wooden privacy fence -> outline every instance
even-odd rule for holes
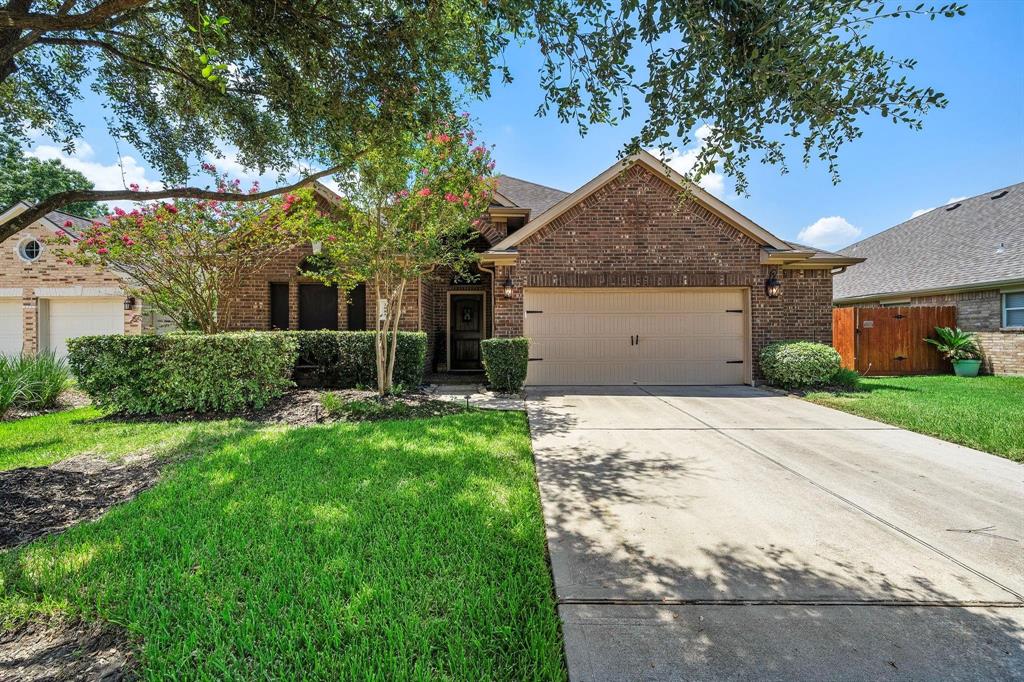
[[[843,366],[867,375],[905,375],[946,373],[951,371],[950,365],[932,345],[925,342],[924,338],[935,338],[934,327],[956,327],[956,306],[908,306],[904,307],[854,307],[833,309],[833,345],[842,357]]]

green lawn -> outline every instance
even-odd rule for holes
[[[171,441],[168,450],[194,450],[194,456],[171,466],[162,483],[96,521],[0,555],[0,627],[10,627],[31,614],[57,611],[116,622],[140,639],[143,677],[150,679],[563,679],[565,672],[526,423],[521,413],[474,412],[431,419],[292,428],[260,428],[240,422],[129,425],[89,421],[96,414],[82,410],[5,424],[0,434],[5,462],[39,461],[97,449],[114,454]]]
[[[87,453],[111,457],[116,457],[144,451],[155,455],[170,456],[204,451],[227,436],[254,430],[256,425],[239,420],[206,422],[161,423],[132,423],[101,420],[102,414],[93,408],[81,408],[25,419],[0,422],[0,471],[21,467],[44,466],[78,454]]]
[[[919,376],[868,378],[862,379],[862,390],[849,393],[811,393],[805,397],[814,402],[995,454],[1017,461],[1024,461],[1024,377],[994,376],[963,378],[952,376]]]

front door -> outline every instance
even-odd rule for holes
[[[326,286],[322,284],[299,284],[299,330],[338,330],[338,292],[336,286]]]
[[[480,355],[480,342],[483,337],[483,295],[452,295],[450,305],[450,319],[451,359],[450,370],[475,370],[481,368]]]

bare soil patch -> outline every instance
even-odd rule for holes
[[[129,500],[156,483],[160,469],[154,458],[144,455],[112,461],[91,455],[79,455],[46,467],[21,468],[0,472],[0,508],[5,511],[0,517],[0,550],[15,547],[45,535],[62,531],[75,524],[96,518],[115,505]]]
[[[48,621],[32,621],[12,630],[0,633],[0,680],[21,680],[35,682],[65,680],[82,680],[112,682],[136,679],[136,661],[132,654],[133,646],[125,631],[111,624],[87,623],[53,619]]]

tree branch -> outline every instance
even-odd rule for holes
[[[147,4],[152,0],[108,0],[85,12],[73,14],[60,13],[52,14],[18,11],[7,9],[0,10],[0,28],[12,28],[22,30],[55,31],[68,30],[85,30],[97,28],[114,16]]]
[[[127,200],[142,202],[166,199],[199,199],[242,202],[262,200],[281,194],[299,189],[321,178],[338,173],[347,168],[347,165],[337,165],[307,176],[292,184],[250,194],[242,193],[223,192],[195,187],[183,187],[152,191],[112,190],[74,190],[57,193],[49,196],[34,206],[11,218],[0,223],[0,243],[7,239],[52,211],[73,203]]]

